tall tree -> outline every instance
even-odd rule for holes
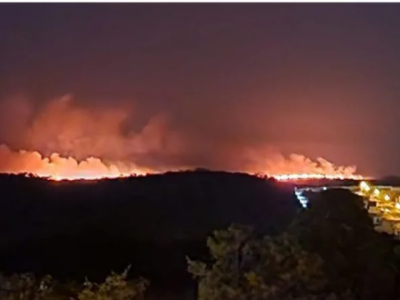
[[[326,263],[324,268],[329,280],[329,289],[340,292],[351,289],[359,299],[393,299],[397,293],[397,274],[395,266],[396,260],[394,255],[392,239],[375,231],[373,223],[367,211],[363,206],[362,198],[344,190],[329,190],[310,197],[308,208],[301,212],[290,227],[289,232],[297,237],[301,244],[305,249],[319,254]]]
[[[227,230],[217,231],[208,240],[208,246],[213,259],[209,262],[189,261],[189,271],[198,281],[198,300],[256,300],[317,299],[336,299],[335,295],[331,295],[325,291],[326,279],[322,269],[323,262],[319,256],[304,251],[296,240],[286,234],[275,237],[258,237],[250,227],[232,226]],[[340,299],[352,299],[344,292]]]

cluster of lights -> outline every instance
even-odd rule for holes
[[[383,197],[383,200],[388,201],[392,200],[392,197],[388,194],[384,194],[377,188],[373,188],[364,181],[362,181],[359,186],[361,193],[365,195],[371,195],[371,194],[376,197],[381,197],[381,200]],[[395,208],[399,210],[400,210],[400,203],[398,202],[395,203]]]
[[[365,192],[369,192],[371,189],[371,187],[364,181],[363,180],[360,184],[360,189]],[[378,189],[378,193],[379,195],[379,191]]]

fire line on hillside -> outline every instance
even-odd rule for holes
[[[0,103],[0,113],[3,113],[2,128],[7,128],[1,140],[0,149],[0,173],[21,174],[29,174],[54,180],[63,180],[115,178],[186,170],[202,167],[209,169],[216,167],[221,170],[273,177],[280,181],[319,179],[360,179],[355,166],[337,166],[323,158],[312,159],[298,154],[282,155],[278,149],[267,144],[257,145],[235,143],[228,139],[214,144],[212,140],[197,142],[195,137],[171,126],[168,117],[160,112],[150,117],[143,126],[131,126],[126,130],[121,130],[134,119],[135,113],[132,102],[115,104],[111,106],[85,106],[75,102],[73,95],[66,95],[49,101],[37,111],[33,102],[28,99],[15,99]]]
[[[104,163],[100,158],[90,157],[84,160],[79,161],[71,157],[63,157],[56,153],[53,154],[48,157],[43,157],[39,152],[19,151],[13,151],[3,145],[0,148],[0,156],[5,163],[0,164],[0,173],[17,174],[29,174],[35,176],[57,181],[66,180],[94,180],[110,178],[120,178],[134,176],[143,176],[149,174],[161,173],[167,171],[179,171],[193,169],[189,167],[174,168],[169,170],[161,170],[139,167],[134,164],[121,163],[109,164]],[[273,178],[279,181],[313,180],[320,179],[336,180],[353,179],[357,180],[364,179],[364,177],[355,173],[355,169],[350,167],[334,167],[329,163],[330,168],[315,167],[316,172],[310,171],[283,173],[274,171],[274,166],[263,172],[255,172],[251,170],[238,170],[243,172],[262,177],[266,177]],[[298,169],[304,169],[303,165],[302,167]]]

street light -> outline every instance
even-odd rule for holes
[[[360,189],[366,192],[369,192],[371,188],[370,187],[365,181],[362,181],[360,184]]]

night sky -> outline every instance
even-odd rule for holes
[[[186,137],[203,150],[222,154],[229,149],[243,144],[247,147],[272,146],[285,154],[298,153],[313,157],[322,156],[338,164],[356,164],[362,173],[378,175],[400,174],[400,4],[0,4],[0,99],[4,101],[22,96],[30,99],[38,107],[48,100],[72,93],[76,102],[88,106],[134,103],[137,113],[131,126],[142,126],[150,116],[162,113],[168,116],[170,128]],[[202,161],[198,153],[197,162]]]

